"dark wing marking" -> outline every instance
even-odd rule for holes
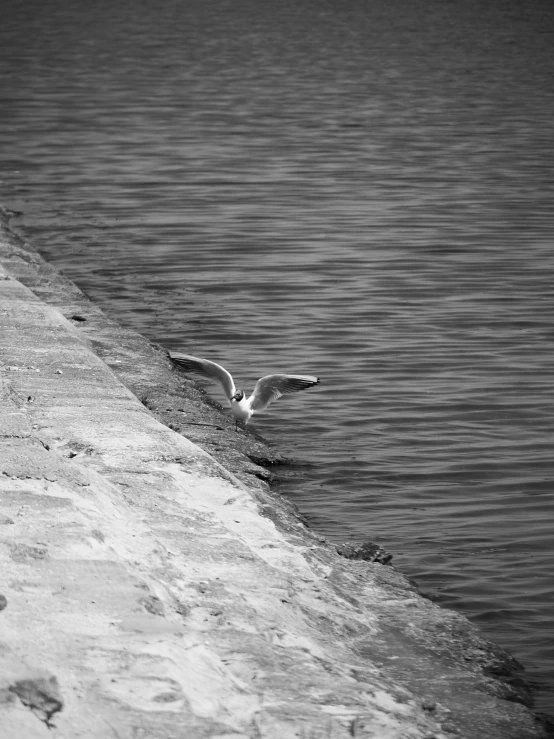
[[[320,383],[319,378],[312,376],[276,374],[263,377],[258,381],[252,394],[249,399],[250,406],[254,412],[263,410],[269,406],[269,404],[283,395],[300,391],[311,387]]]

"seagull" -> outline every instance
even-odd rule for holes
[[[265,410],[271,403],[283,395],[288,394],[309,388],[320,383],[320,379],[314,376],[302,375],[274,374],[265,376],[259,379],[251,396],[247,399],[243,390],[237,391],[231,374],[223,367],[212,361],[177,352],[169,351],[169,356],[171,360],[188,372],[200,374],[220,383],[231,405],[231,409],[235,420],[235,431],[239,420],[246,425],[254,413]]]

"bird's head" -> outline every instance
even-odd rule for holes
[[[235,401],[239,402],[243,399],[245,394],[244,393],[243,391],[238,391],[232,396],[231,400],[235,400]]]

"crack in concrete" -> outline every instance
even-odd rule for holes
[[[18,696],[21,702],[31,710],[37,718],[45,723],[48,728],[52,728],[55,726],[51,721],[52,717],[63,709],[63,701],[60,692],[58,682],[55,676],[51,676],[47,678],[33,678],[20,680],[9,686],[8,690]]]

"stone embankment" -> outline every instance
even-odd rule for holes
[[[3,739],[140,739],[282,739],[303,738],[448,739],[539,739],[548,733],[525,704],[525,691],[517,686],[517,663],[486,640],[466,619],[421,597],[411,584],[391,566],[349,559],[305,527],[290,505],[269,490],[266,469],[255,463],[271,456],[259,439],[225,430],[225,416],[172,368],[163,350],[107,319],[73,284],[61,276],[5,226],[0,233],[0,375],[1,381],[0,446],[0,733]]]

